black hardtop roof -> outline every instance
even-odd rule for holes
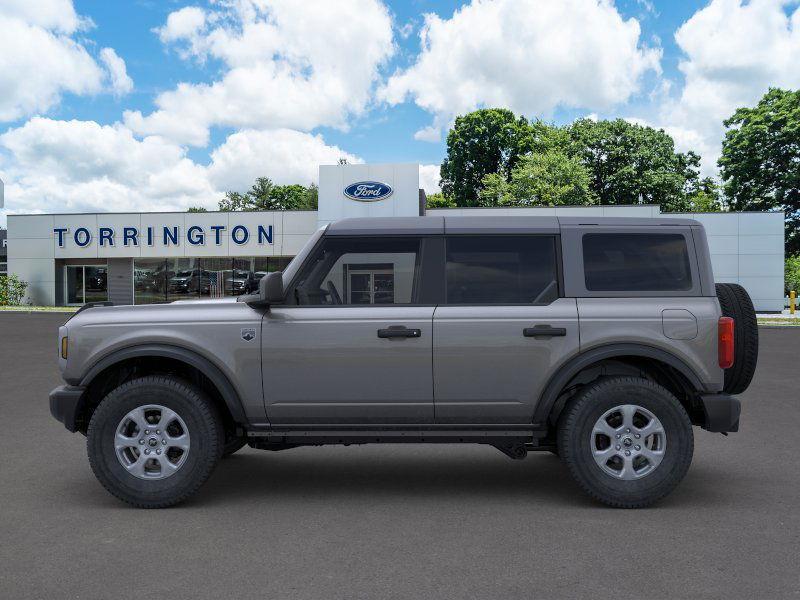
[[[459,234],[476,233],[508,234],[519,233],[559,233],[562,227],[589,226],[618,227],[637,226],[699,226],[699,222],[686,218],[654,217],[650,218],[632,217],[568,217],[523,215],[515,216],[438,216],[402,217],[349,218],[331,223],[327,229],[327,235],[343,236],[376,234],[385,235],[431,235],[447,233]]]

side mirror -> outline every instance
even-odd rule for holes
[[[267,307],[273,304],[282,304],[284,293],[282,272],[271,272],[260,279],[258,293],[238,297],[237,301],[246,303],[252,307]]]
[[[269,273],[262,278],[259,283],[259,294],[261,301],[268,305],[275,304],[279,304],[283,303],[284,292],[282,272],[278,271]]]

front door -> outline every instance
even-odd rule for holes
[[[432,323],[434,307],[420,304],[422,240],[416,237],[382,238],[347,238],[327,237],[307,261],[289,290],[287,305],[270,307],[263,320],[262,368],[267,416],[274,424],[400,424],[433,422]]]
[[[533,235],[473,236],[449,236],[446,241],[446,302],[436,309],[434,321],[434,355],[435,411],[437,423],[486,423],[501,424],[530,423],[540,394],[553,368],[579,349],[577,309],[575,298],[559,298],[556,237],[551,235]]]

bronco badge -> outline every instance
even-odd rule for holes
[[[249,342],[256,338],[256,330],[253,328],[245,328],[241,330],[241,335],[242,339]]]

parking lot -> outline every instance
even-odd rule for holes
[[[305,448],[273,453],[247,449],[221,462],[212,478],[190,502],[173,509],[150,511],[131,509],[108,494],[95,479],[86,460],[84,437],[69,433],[48,414],[47,393],[60,382],[56,361],[56,329],[67,315],[0,313],[0,412],[2,416],[0,508],[0,598],[8,598],[325,598],[663,598],[800,597],[800,469],[797,464],[800,421],[797,368],[800,328],[761,329],[761,352],[756,379],[743,399],[742,431],[728,437],[696,430],[695,458],[687,478],[670,497],[652,509],[625,512],[596,505],[581,493],[552,454],[533,454],[523,461],[511,461],[493,448],[476,446],[408,445]]]

